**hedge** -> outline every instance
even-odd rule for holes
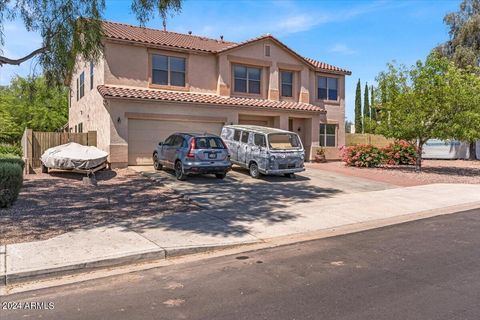
[[[17,156],[13,154],[0,154],[0,165],[4,163],[11,163],[19,165],[22,169],[23,170],[25,164],[23,160]]]
[[[0,143],[0,155],[7,154],[13,154],[19,156],[17,157],[22,157],[23,153],[21,147],[17,145],[8,144],[4,144]]]
[[[23,170],[20,164],[12,162],[2,161],[4,162],[0,162],[0,208],[10,207],[16,200],[22,186],[23,180]]]

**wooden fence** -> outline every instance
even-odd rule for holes
[[[33,131],[30,129],[26,129],[22,137],[22,141],[23,157],[26,163],[26,173],[34,173],[33,169],[41,166],[40,156],[49,148],[64,144],[71,142],[75,142],[84,145],[93,146],[97,146],[97,138],[96,131],[91,131],[84,133],[54,132],[41,132]]]
[[[369,134],[355,134],[347,133],[346,136],[346,146],[351,146],[361,144],[371,144],[377,147],[384,147],[395,141],[392,139],[388,139],[381,135]]]

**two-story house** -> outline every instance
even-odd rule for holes
[[[303,141],[308,157],[312,158],[317,147],[324,146],[328,158],[338,158],[338,147],[345,143],[345,76],[352,72],[331,65],[303,57],[272,36],[266,35],[240,43],[202,37],[109,22],[104,22],[104,56],[95,63],[78,60],[72,77],[69,116],[70,131],[97,131],[97,146],[109,153],[109,161],[113,167],[151,163],[153,150],[156,144],[175,132],[206,132],[219,134],[224,124],[251,124],[275,127],[297,132]]]

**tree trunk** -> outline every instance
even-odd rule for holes
[[[423,144],[424,144],[421,140],[417,140],[417,152],[415,166],[415,172],[419,173],[420,171],[421,173],[422,160],[422,156]]]
[[[470,141],[469,144],[469,160],[476,160],[476,141]]]

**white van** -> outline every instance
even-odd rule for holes
[[[262,174],[266,175],[275,174],[282,174],[288,177],[294,177],[294,173],[304,171],[304,166],[305,152],[301,140],[297,134],[289,131],[266,127],[250,125],[228,125],[223,127],[221,137],[228,146],[231,156],[231,162],[242,167],[249,169],[250,174],[253,178],[257,178]]]

